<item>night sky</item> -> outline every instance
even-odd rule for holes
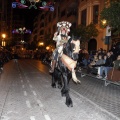
[[[16,14],[20,16],[25,22],[25,27],[28,29],[34,30],[33,29],[34,18],[41,12],[40,10],[30,9],[14,9],[14,14]]]
[[[28,30],[29,29],[33,30],[33,25],[34,21],[33,23],[35,17],[40,13],[43,11],[41,10],[32,8],[30,9],[25,9],[13,8],[14,14],[18,14],[17,15],[19,14],[21,18],[23,18],[25,21],[25,26]],[[37,2],[36,6],[42,6],[40,1],[39,4]],[[22,0],[22,1],[26,1],[26,5],[30,6],[28,5],[30,4],[27,4],[29,0]],[[52,1],[56,1],[54,0],[42,0],[48,2]],[[11,0],[15,2],[15,1],[19,1],[21,0]]]

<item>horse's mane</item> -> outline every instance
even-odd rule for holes
[[[63,48],[63,52],[64,54],[70,56],[68,57],[72,57],[72,53],[74,49],[75,45],[72,43],[70,42],[73,40],[80,40],[80,37],[76,36],[75,36],[71,35],[73,36],[67,41],[67,44],[66,42],[64,46],[66,47]]]
[[[72,52],[73,48],[72,50],[73,47],[71,43],[72,39],[71,37],[67,42],[67,43],[64,44],[63,53],[64,54],[70,57],[72,56]]]

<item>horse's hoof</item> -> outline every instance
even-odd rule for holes
[[[61,89],[63,87],[60,85],[58,85],[58,88]]]
[[[81,81],[79,80],[76,82],[79,84],[81,84]]]
[[[61,92],[61,96],[64,97],[66,96],[66,94]]]
[[[66,107],[73,107],[73,106],[72,102],[71,104],[64,103],[68,106]]]
[[[52,84],[51,86],[54,88],[56,88],[56,85]]]
[[[79,80],[75,81],[74,82],[74,83],[79,84],[81,84],[81,81]]]

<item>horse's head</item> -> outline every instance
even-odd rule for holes
[[[78,56],[80,48],[80,38],[73,36],[75,37],[71,36],[73,37],[69,39],[65,46],[65,48],[64,53],[70,57],[74,60],[77,61],[78,60]]]

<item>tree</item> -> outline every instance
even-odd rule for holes
[[[91,22],[88,26],[80,25],[76,28],[77,29],[72,30],[72,33],[73,35],[81,37],[81,41],[85,43],[89,41],[90,39],[98,36],[98,30],[94,24],[92,23]]]
[[[87,26],[86,27],[86,40],[89,41],[91,37],[92,38],[97,37],[99,32],[98,31],[98,30],[94,24],[92,23]]]
[[[115,32],[115,34],[119,34],[120,32],[120,0],[113,0],[115,1],[111,1],[109,6],[104,8],[101,13],[100,16],[100,20],[106,20],[107,21],[106,25],[112,26],[111,27]]]

